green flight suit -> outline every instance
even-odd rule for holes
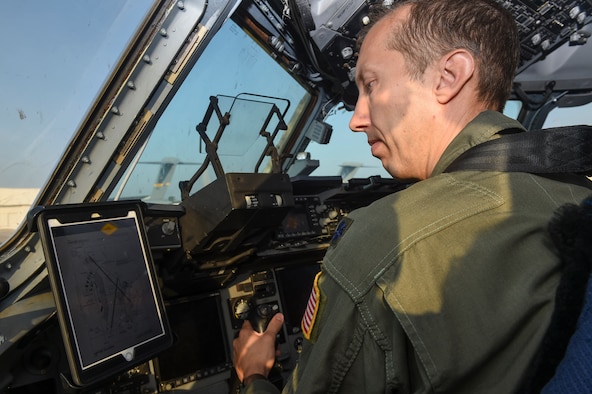
[[[430,178],[348,215],[349,227],[340,233],[326,254],[319,283],[320,303],[310,340],[305,342],[300,361],[283,392],[308,394],[319,393],[513,393],[519,385],[545,333],[554,307],[554,296],[560,277],[559,263],[545,229],[554,210],[564,203],[578,203],[590,194],[589,188],[525,173],[463,171],[443,174],[447,166],[468,148],[494,138],[499,131],[521,125],[497,112],[487,111],[479,115],[457,136],[446,150]],[[258,381],[246,388],[247,393],[277,392],[267,381]]]

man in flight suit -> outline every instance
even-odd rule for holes
[[[498,137],[504,130],[523,126],[502,114],[519,60],[519,40],[513,16],[492,0],[416,0],[397,4],[372,26],[363,40],[355,72],[359,96],[349,127],[355,132],[365,132],[372,152],[394,178],[418,180],[408,188],[351,213],[340,226],[322,264],[322,273],[317,277],[302,328],[306,338],[300,360],[283,393],[513,393],[521,387],[549,325],[555,305],[555,294],[561,275],[559,262],[545,229],[554,210],[564,203],[580,203],[590,192],[586,185],[564,182],[523,172],[465,171],[446,173],[446,168],[467,149]],[[272,393],[278,390],[265,379],[274,363],[274,341],[284,319],[280,313],[271,322],[265,333],[255,333],[247,322],[234,343],[235,368],[248,393]]]

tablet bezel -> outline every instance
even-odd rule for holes
[[[45,254],[49,277],[56,304],[57,314],[63,338],[71,374],[72,384],[80,386],[89,385],[130,369],[151,358],[156,356],[171,345],[173,337],[167,318],[143,223],[142,211],[139,204],[121,203],[93,203],[44,207],[37,215],[37,227],[40,233]],[[63,275],[92,275],[102,276],[104,296],[107,301],[112,297],[112,305],[106,304],[105,310],[111,307],[111,313],[115,314],[117,298],[125,299],[132,312],[150,312],[151,316],[147,320],[155,330],[145,338],[124,345],[117,343],[123,335],[113,336],[113,342],[108,346],[118,346],[115,350],[108,352],[104,349],[96,349],[95,355],[105,353],[90,362],[88,346],[80,344],[92,342],[89,338],[90,325],[82,329],[89,322],[83,322],[80,317],[82,313],[75,308],[84,309],[82,292],[80,284],[64,277]],[[68,251],[64,253],[56,247],[55,229],[76,231],[93,228],[92,233],[103,237],[102,242],[110,243],[121,242],[111,237],[117,234],[118,224],[124,232],[127,227],[126,241],[133,240],[135,244],[126,249],[137,256],[124,265],[120,262],[116,264],[105,256],[113,256],[107,247],[99,253],[91,248],[80,248],[76,252]],[[126,297],[118,279],[115,283],[98,265],[103,257],[111,269],[127,268],[142,274],[135,283],[145,297]],[[86,271],[79,267],[72,273],[68,274],[68,269],[73,267],[74,253],[83,254],[84,265],[97,267],[96,271]],[[125,275],[123,270],[119,275],[114,273],[108,274],[118,278]],[[82,237],[79,233],[73,237]],[[110,297],[105,296],[111,290]],[[111,324],[115,321],[112,315]]]

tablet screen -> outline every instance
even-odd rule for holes
[[[63,293],[64,308],[72,335],[71,346],[82,371],[107,361],[120,355],[128,362],[133,360],[138,347],[165,335],[165,326],[154,286],[156,282],[150,269],[143,238],[139,232],[138,219],[134,211],[129,211],[127,216],[98,220],[64,223],[55,218],[48,218],[47,223],[55,257],[55,272]]]

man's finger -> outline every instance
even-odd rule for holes
[[[279,332],[284,322],[284,318],[283,314],[279,313],[276,313],[270,321],[267,328],[265,332],[265,334],[272,335],[275,339],[275,337]]]

